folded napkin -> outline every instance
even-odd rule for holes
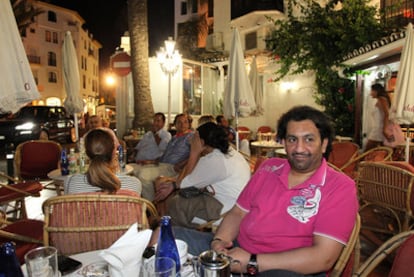
[[[151,230],[138,231],[137,224],[133,224],[126,233],[122,236],[112,245],[107,249],[101,251],[100,255],[109,265],[109,272],[111,277],[127,277],[138,276],[141,268],[141,261],[143,253],[149,242],[152,232]]]

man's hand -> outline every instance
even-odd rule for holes
[[[155,181],[154,185],[155,189],[155,193],[154,202],[159,202],[164,200],[174,191],[174,187],[173,184],[174,180],[172,178],[166,177],[158,177]]]

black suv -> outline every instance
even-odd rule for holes
[[[58,106],[27,106],[20,109],[17,113],[10,117],[0,119],[0,145],[2,149],[6,145],[4,144],[13,143],[15,147],[20,143],[28,140],[39,139],[40,132],[45,132],[48,139],[60,142],[61,143],[70,143],[76,141],[74,124],[72,118],[67,113],[64,107]]]

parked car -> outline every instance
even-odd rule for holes
[[[68,114],[64,107],[58,106],[27,106],[20,109],[16,114],[0,119],[0,147],[3,149],[6,144],[13,143],[15,147],[20,143],[28,140],[39,139],[40,133],[42,132],[42,137],[48,139],[56,141],[60,143],[73,143],[76,139],[73,119]]]

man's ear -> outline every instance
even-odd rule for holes
[[[322,153],[325,153],[328,145],[329,140],[327,139],[329,138],[325,138],[324,140],[323,138],[322,145]]]

